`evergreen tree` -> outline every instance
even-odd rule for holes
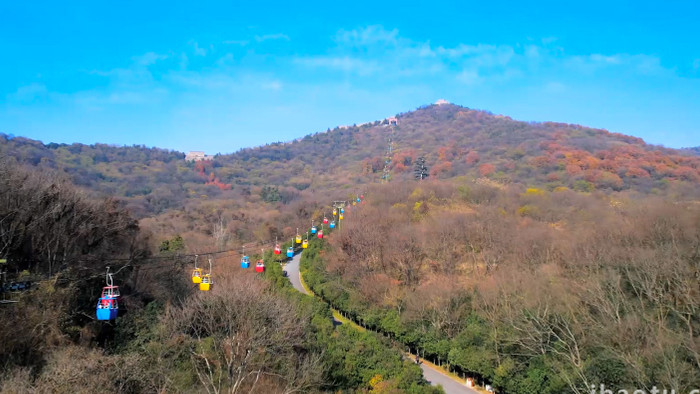
[[[428,177],[429,175],[428,168],[425,164],[425,158],[421,156],[416,161],[414,169],[414,175],[417,180],[422,180]]]

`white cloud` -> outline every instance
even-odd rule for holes
[[[436,51],[437,53],[451,59],[460,59],[471,64],[482,67],[501,66],[507,65],[513,58],[515,54],[513,47],[506,45],[490,45],[486,44],[470,45],[460,44],[452,48],[437,47]]]
[[[335,37],[335,41],[344,45],[359,46],[368,46],[378,44],[389,44],[396,45],[398,42],[398,29],[386,30],[382,25],[372,25],[367,27],[351,30],[339,30]]]
[[[228,45],[234,45],[245,46],[249,44],[249,41],[247,40],[226,40],[221,43]]]
[[[268,90],[278,91],[282,89],[283,85],[280,81],[271,81],[263,83],[261,86],[263,89]]]
[[[532,59],[536,59],[540,57],[540,49],[538,46],[534,45],[528,45],[526,46],[525,47],[525,52],[524,52],[526,57]]]
[[[257,35],[254,37],[257,42],[262,42],[272,40],[279,40],[290,41],[290,37],[285,34],[280,33],[277,33],[273,34]]]
[[[227,53],[227,54],[220,58],[216,61],[217,66],[223,67],[232,65],[234,61],[234,57],[232,53]]]
[[[167,59],[169,55],[159,54],[152,52],[148,52],[142,55],[138,56],[131,57],[135,64],[145,66],[149,66],[154,64],[158,61]]]
[[[639,54],[634,55],[622,53],[608,55],[598,54],[593,54],[585,56],[563,56],[560,60],[563,67],[572,68],[581,72],[590,73],[600,72],[600,71],[611,68],[616,68],[630,72],[645,75],[657,75],[674,73],[673,70],[664,68],[661,64],[660,58],[651,55]]]
[[[206,56],[207,52],[207,49],[205,48],[200,47],[198,42],[196,41],[191,40],[189,44],[193,46],[193,51],[196,56]]]
[[[621,63],[621,56],[619,55],[606,56],[601,54],[593,54],[589,57],[592,62],[597,63],[611,64],[615,65]]]
[[[346,72],[353,72],[362,75],[367,75],[372,74],[379,70],[380,68],[376,62],[348,56],[341,56],[337,57],[333,56],[317,56],[313,57],[306,57],[296,58],[293,62],[306,66],[317,68],[325,68],[334,69]]]
[[[479,73],[475,70],[471,70],[465,69],[456,75],[456,79],[460,82],[464,84],[470,85],[474,85],[482,82],[483,78],[479,76]]]
[[[545,92],[552,93],[561,93],[566,91],[566,85],[560,82],[553,81],[545,84],[544,89]]]
[[[24,103],[30,103],[43,98],[48,95],[48,91],[47,87],[43,84],[35,82],[27,85],[21,86],[13,93],[8,94],[6,97],[8,101]]]

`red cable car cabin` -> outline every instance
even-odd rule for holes
[[[276,244],[274,250],[274,254],[276,255],[280,255],[281,253],[281,248],[279,244]]]
[[[111,298],[120,299],[120,294],[119,287],[117,286],[112,286],[114,285],[110,286],[103,287],[102,293],[100,298]]]
[[[260,273],[264,272],[265,268],[265,265],[263,260],[259,260],[256,265],[256,269],[255,267],[256,272]]]

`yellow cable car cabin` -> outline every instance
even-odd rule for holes
[[[335,216],[337,214],[337,210],[335,207],[332,212],[333,215]]]
[[[301,235],[297,235],[296,238],[296,243],[298,244],[302,243],[302,239]]]
[[[303,240],[302,247],[304,249],[308,248],[308,240]]]
[[[339,216],[339,220],[343,220],[344,217],[343,214],[340,214]]]
[[[211,276],[211,274],[204,274],[201,278],[201,282],[199,283],[199,287],[200,291],[209,291],[211,286],[213,283]]]
[[[200,268],[196,268],[193,270],[192,277],[192,281],[194,284],[198,284],[201,283],[202,279],[202,269]]]

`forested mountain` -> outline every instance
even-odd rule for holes
[[[392,139],[391,176],[396,179],[411,179],[414,162],[424,156],[431,177],[443,179],[466,175],[486,177],[502,183],[518,183],[546,188],[567,187],[583,191],[635,189],[644,192],[661,191],[674,181],[696,183],[700,181],[700,158],[690,150],[676,150],[645,144],[641,139],[582,126],[550,122],[530,123],[450,104],[426,106],[397,116],[398,126],[391,126],[384,120],[358,126],[341,127],[309,135],[294,141],[243,149],[235,153],[216,156],[213,161],[196,165],[184,161],[184,154],[155,148],[72,144],[45,144],[24,138],[4,135],[0,139],[0,154],[34,166],[53,168],[69,174],[74,183],[102,193],[127,199],[138,216],[152,215],[181,204],[186,199],[218,196],[232,198],[248,194],[251,188],[271,185],[283,188],[280,199],[290,202],[299,197],[298,191],[309,189],[314,191],[333,190],[346,186],[378,182],[384,169],[388,140]]]
[[[346,126],[309,135],[294,141],[243,149],[232,154],[218,155],[209,161],[185,162],[183,153],[139,146],[119,147],[101,144],[45,144],[25,138],[3,135],[0,139],[0,156],[40,169],[49,169],[61,173],[95,197],[112,197],[120,200],[151,234],[154,245],[178,235],[203,247],[221,247],[228,243],[285,239],[295,234],[295,229],[323,213],[325,202],[332,198],[350,198],[371,184],[381,182],[391,140],[391,153],[387,167],[392,183],[413,180],[417,158],[424,158],[429,178],[460,182],[465,179],[480,178],[501,185],[515,184],[547,191],[570,189],[584,192],[601,191],[605,193],[628,190],[644,194],[675,195],[692,200],[700,180],[700,157],[688,150],[676,150],[646,144],[637,138],[581,126],[557,123],[530,123],[450,104],[426,106],[397,116],[395,126],[384,120],[361,125]],[[214,240],[213,235],[226,229],[227,237]]]

